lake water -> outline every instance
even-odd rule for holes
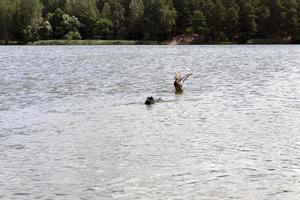
[[[19,47],[0,47],[0,199],[90,200],[107,199],[189,199],[212,200],[243,199],[298,200],[300,196],[300,46],[99,46]],[[185,73],[193,72],[193,76],[184,84],[184,94],[175,96],[173,85],[175,72],[180,70]],[[165,101],[149,107],[143,104],[147,96],[160,97]]]

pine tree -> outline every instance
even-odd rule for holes
[[[145,0],[144,3],[145,8],[144,9],[144,18],[145,30],[144,34],[145,39],[155,39],[153,40],[161,39],[161,31],[159,23],[160,23],[160,15],[161,1],[159,0]]]
[[[211,13],[212,17],[213,17],[210,23],[210,32],[213,37],[214,38],[218,40],[220,39],[223,40],[225,36],[224,33],[224,23],[226,12],[225,6],[223,4],[221,0],[215,0],[214,6]]]
[[[181,34],[185,32],[187,28],[192,24],[190,24],[191,18],[191,13],[189,13],[188,6],[188,0],[173,0],[173,4],[176,10],[176,30],[177,34]]]
[[[112,20],[111,8],[109,3],[106,2],[103,7],[101,14],[101,17],[104,18],[111,20]]]
[[[257,25],[258,23],[257,29],[257,33],[258,37],[264,38],[268,38],[271,34],[272,35],[269,29],[269,25],[271,13],[270,9],[266,6],[262,4],[262,5],[259,6],[257,10]]]
[[[162,3],[160,10],[160,26],[162,31],[163,37],[166,37],[170,35],[173,31],[175,27],[176,23],[176,11],[173,4],[171,0],[163,0]]]
[[[225,18],[225,31],[227,35],[230,40],[233,40],[236,35],[238,34],[239,30],[239,13],[236,9],[234,5],[227,10],[227,12]]]
[[[193,27],[193,32],[198,34],[203,35],[206,33],[207,29],[206,19],[202,11],[198,10],[199,11],[195,11],[194,14],[191,19],[192,29]]]
[[[283,34],[283,36],[291,36],[294,38],[296,38],[297,33],[299,29],[299,20],[297,15],[297,11],[298,3],[295,1],[297,0],[285,0],[283,3],[283,13],[285,14],[282,14],[283,19],[282,20],[286,23],[283,23],[283,27],[282,27],[284,31]]]
[[[113,38],[115,39],[119,38],[123,38],[126,34],[125,35],[125,31],[126,33],[124,25],[125,21],[125,10],[121,4],[119,0],[110,0],[109,3],[110,3],[111,13],[111,17],[113,33]]]
[[[144,20],[144,4],[142,0],[132,0],[129,6],[129,18],[128,22],[129,26],[129,38],[140,39],[143,37],[143,32],[144,26],[143,28]]]
[[[1,0],[0,3],[0,40],[3,40],[7,42],[13,38],[13,17],[15,13],[15,4],[13,1],[9,0]]]
[[[255,10],[253,4],[252,4],[248,2],[245,2],[240,5],[240,31],[242,35],[242,40],[246,40],[249,39],[256,34],[257,30],[256,15]]]

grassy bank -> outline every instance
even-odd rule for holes
[[[255,45],[261,45],[276,44],[285,44],[282,40],[276,39],[251,39],[247,41],[246,44]]]
[[[257,39],[253,38],[255,39],[250,39],[244,42],[239,42],[221,41],[207,41],[196,43],[194,44],[201,45],[267,45],[284,44],[288,44],[283,41],[278,39]]]
[[[191,43],[194,45],[235,45],[236,43],[228,41],[202,41],[204,42],[199,42]]]
[[[17,41],[11,41],[5,42],[7,41],[0,40],[0,45],[17,45]]]
[[[28,44],[31,45],[142,45],[159,44],[159,42],[153,41],[146,41],[128,40],[41,40],[31,43]]]

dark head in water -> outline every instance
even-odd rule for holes
[[[145,102],[146,105],[150,105],[155,103],[155,101],[153,97],[147,97],[146,101]]]
[[[155,103],[163,101],[160,99],[162,98],[156,99],[152,97],[147,97],[146,101],[145,102],[146,105],[151,105]]]

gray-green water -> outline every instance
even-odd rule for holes
[[[61,199],[65,200],[84,199],[197,199],[205,200],[230,199],[276,199],[299,200],[300,193],[300,46],[180,46],[176,47],[164,46],[65,46],[63,47],[0,47],[0,199]],[[176,70],[192,71],[193,75],[185,84],[185,93],[179,97],[174,94],[173,81]],[[146,97],[150,95],[161,98],[166,101],[147,108],[143,103]]]

